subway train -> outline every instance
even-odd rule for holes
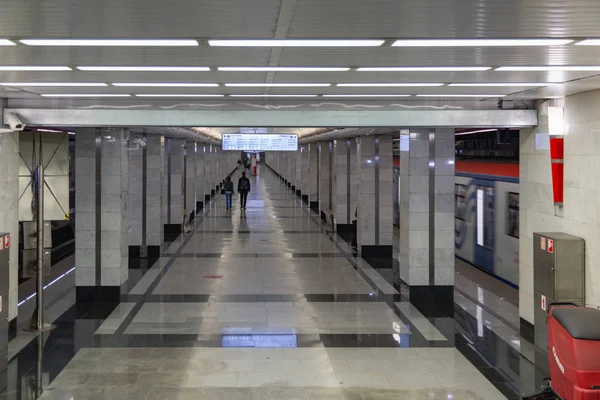
[[[519,164],[515,162],[500,162],[457,160],[455,166],[455,248],[456,256],[466,262],[485,271],[514,287],[518,287],[519,274],[518,270],[519,252]],[[399,203],[398,194],[399,158],[394,158],[394,225],[399,226]]]

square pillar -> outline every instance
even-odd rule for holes
[[[400,136],[400,255],[399,276],[410,288],[410,300],[417,302],[442,302],[448,304],[453,303],[454,278],[454,129],[411,129],[410,132],[404,130]]]
[[[205,161],[206,155],[205,153],[206,145],[198,143],[197,147],[196,160],[196,208],[197,212],[203,209],[206,201],[205,176]]]
[[[196,142],[187,141],[185,145],[185,151],[184,155],[185,159],[185,168],[184,172],[185,190],[184,213],[188,219],[188,220],[193,219],[196,213],[196,162],[197,146]]]
[[[360,253],[365,258],[393,258],[393,223],[392,218],[393,210],[392,187],[392,167],[393,159],[392,136],[364,136],[357,139],[358,162],[357,171],[358,182],[357,189],[357,242]]]
[[[170,238],[174,235],[180,234],[182,230],[183,220],[184,192],[185,186],[183,182],[184,176],[184,152],[185,140],[169,138],[167,142],[167,153],[165,158],[166,164],[167,195],[166,199],[167,207],[167,219],[164,230],[166,236]]]
[[[166,186],[165,163],[165,140],[164,136],[158,135],[149,135],[146,139],[147,144],[146,151],[146,213],[146,241],[147,253],[149,257],[154,257],[158,255],[164,244],[164,226],[166,219],[166,202],[164,196],[164,191]]]
[[[332,211],[333,173],[332,166],[332,157],[333,143],[329,141],[327,142],[319,142],[319,191],[318,189],[319,197],[319,208],[322,219],[328,223],[332,223],[331,219]]]
[[[116,302],[120,301],[121,287],[128,280],[128,234],[129,226],[127,212],[129,178],[129,163],[127,151],[129,133],[127,129],[115,128],[102,129],[98,128],[83,128],[77,130],[75,175],[77,216],[76,217],[76,293],[78,302]]]
[[[302,191],[302,177],[303,173],[302,166],[302,149],[301,147],[294,153],[295,161],[295,180],[294,178],[295,186],[295,192],[298,197],[301,197]]]
[[[309,143],[308,146],[308,169],[307,190],[308,200],[310,208],[314,210],[318,210],[319,206],[319,158],[318,143]]]
[[[301,179],[301,198],[304,203],[309,204],[309,197],[310,191],[309,187],[310,167],[310,154],[309,149],[310,145],[302,145],[300,149],[301,165],[302,174]]]
[[[352,221],[355,220],[356,208],[356,171],[357,167],[356,156],[356,139],[343,139],[334,141],[334,150],[333,154],[334,166],[334,196],[333,200],[335,225],[337,231],[344,232],[350,232],[353,230]]]
[[[0,133],[0,179],[0,232],[6,232],[10,234],[11,242],[9,253],[9,263],[8,286],[9,290],[8,299],[3,299],[9,303],[3,306],[8,307],[9,333],[9,340],[16,335],[18,310],[19,249],[19,167],[22,162],[19,155],[19,132]]]

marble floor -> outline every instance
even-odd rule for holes
[[[246,212],[235,199],[232,211],[225,210],[224,199],[217,196],[195,220],[194,232],[178,237],[151,267],[144,269],[119,304],[75,305],[56,320],[57,329],[36,339],[16,354],[9,369],[9,382],[19,382],[0,393],[0,399],[90,400],[95,399],[402,399],[517,399],[519,388],[502,363],[518,352],[491,330],[498,326],[479,324],[471,306],[455,306],[456,313],[431,305],[413,304],[386,279],[380,265],[372,265],[356,256],[346,242],[323,224],[271,171],[262,165],[260,176],[254,178]],[[482,343],[495,352],[494,358],[479,348]]]

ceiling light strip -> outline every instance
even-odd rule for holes
[[[237,72],[343,72],[351,70],[349,67],[287,67],[283,66],[277,67],[271,67],[266,66],[262,67],[218,67],[218,71]]]
[[[112,83],[113,86],[122,87],[217,87],[220,85],[217,83],[163,83],[145,82],[147,83],[139,82],[118,82],[116,83]]]
[[[448,66],[440,67],[422,67],[416,66],[418,67],[359,67],[356,71],[363,72],[449,72],[472,71],[470,72],[479,71],[486,71],[491,69],[493,67],[485,66],[455,67]]]
[[[71,68],[66,66],[0,66],[0,71],[71,71]]]
[[[127,94],[42,94],[39,96],[46,97],[74,97],[72,98],[81,97],[131,97],[131,95]]]
[[[225,83],[225,87],[328,87],[332,85],[329,83]]]
[[[504,97],[507,95],[503,94],[418,94],[415,96],[420,97],[447,97],[462,98],[460,97],[467,98],[493,98]]]
[[[6,39],[0,39],[0,46],[16,46],[16,42],[15,44],[13,41]]]
[[[198,46],[198,42],[196,40],[186,39],[21,39],[20,43],[30,46],[105,46],[110,47],[114,46],[119,47],[171,47],[194,46]]]
[[[109,86],[105,83],[97,82],[5,82],[0,84],[1,86],[18,87],[102,87]]]
[[[537,46],[561,46],[574,42],[570,39],[523,39],[519,38],[517,39],[415,39],[397,40],[391,45],[394,47],[506,47]]]
[[[600,66],[503,66],[495,69],[495,71],[518,71],[522,72],[535,71],[600,71]]]
[[[382,45],[386,41],[382,40],[363,40],[341,39],[270,39],[226,40],[216,39],[214,40],[209,40],[208,42],[210,46],[224,47],[377,47]]]
[[[575,45],[582,46],[600,46],[600,39],[586,39],[575,43]]]
[[[134,96],[139,97],[162,97],[166,98],[185,97],[195,98],[206,97],[224,97],[224,95],[222,94],[137,94]]]
[[[283,97],[318,97],[318,95],[314,94],[297,94],[299,95],[291,94],[259,94],[255,95],[251,94],[231,94],[230,97]]]
[[[199,72],[210,71],[210,67],[198,66],[78,66],[77,69],[83,71],[97,71],[120,72]]]
[[[445,83],[339,83],[335,86],[342,87],[430,87],[443,86]]]
[[[368,97],[374,98],[379,97],[383,98],[390,97],[410,97],[413,95],[409,94],[324,94],[323,97],[327,97],[350,98],[370,98]]]
[[[546,83],[534,83],[512,82],[502,82],[500,83],[451,83],[447,86],[460,87],[537,87],[554,85],[559,84],[550,82]]]

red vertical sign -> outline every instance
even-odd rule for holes
[[[548,239],[548,251],[549,253],[553,253],[553,241],[552,239]]]

